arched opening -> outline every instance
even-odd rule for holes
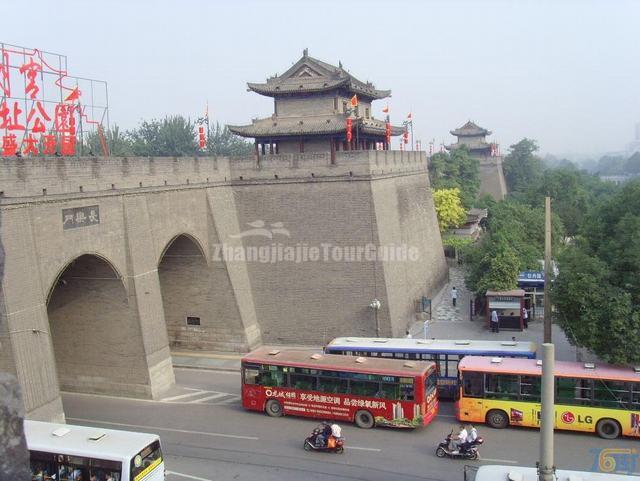
[[[143,395],[149,390],[145,386],[149,383],[141,334],[135,305],[129,301],[125,287],[120,276],[107,261],[94,255],[82,255],[70,263],[63,271],[50,291],[47,308],[58,375],[61,389],[79,392],[107,392],[112,394]]]
[[[214,267],[209,266],[200,246],[192,237],[183,234],[176,237],[168,245],[159,263],[158,270],[170,348],[177,350],[246,350],[246,342],[233,292],[226,269],[222,263],[215,263]]]

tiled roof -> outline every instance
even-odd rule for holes
[[[473,121],[469,121],[461,127],[457,129],[449,131],[453,136],[484,136],[491,135],[492,132],[477,125]]]
[[[309,56],[305,53],[301,59],[297,62],[282,75],[269,78],[266,83],[248,83],[248,89],[267,96],[273,96],[304,92],[310,93],[328,91],[343,88],[349,92],[373,99],[380,99],[390,96],[391,90],[378,90],[369,82],[365,83],[357,79],[345,70],[341,65],[337,67]]]
[[[306,134],[328,134],[344,132],[346,128],[346,117],[342,115],[328,115],[324,116],[283,118],[278,117],[261,119],[257,119],[251,125],[237,126],[229,125],[228,127],[231,132],[244,137],[295,136]],[[385,135],[385,122],[375,119],[353,119],[353,127],[355,132],[356,126],[360,125],[360,131],[368,134]],[[392,126],[392,136],[401,135],[403,131],[402,127]]]

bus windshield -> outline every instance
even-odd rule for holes
[[[159,441],[156,441],[142,450],[132,458],[130,470],[131,474],[131,481],[139,481],[142,479],[161,463],[163,458]]]

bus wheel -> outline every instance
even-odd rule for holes
[[[500,410],[490,410],[487,414],[486,418],[486,422],[490,427],[498,429],[503,429],[509,426],[509,420],[507,415],[504,411]]]
[[[266,402],[265,410],[268,415],[272,417],[279,417],[283,415],[283,412],[282,407],[279,401],[272,399],[271,399]]]
[[[608,440],[619,438],[621,431],[620,425],[615,420],[606,418],[598,421],[596,427],[596,431],[599,436],[604,439],[610,439]]]
[[[355,415],[355,423],[358,427],[366,429],[372,428],[374,425],[374,419],[371,413],[365,410],[358,410]]]

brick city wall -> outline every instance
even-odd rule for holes
[[[26,410],[33,419],[63,419],[58,386],[78,391],[154,397],[173,382],[169,348],[246,351],[263,342],[321,343],[336,335],[375,335],[375,319],[368,305],[374,297],[383,301],[378,317],[381,335],[400,335],[412,317],[415,300],[422,295],[433,296],[447,275],[428,182],[426,157],[420,152],[338,152],[333,163],[328,153],[288,154],[237,159],[213,158],[44,158],[4,159],[0,166],[0,235],[6,251],[5,275],[0,293],[0,369],[16,373],[24,393]],[[335,247],[404,243],[418,248],[420,261],[402,264],[382,261],[338,262],[258,262],[221,256],[220,246],[243,251],[278,244],[328,244]],[[99,270],[90,260],[101,259],[108,274],[88,280],[86,272]],[[81,217],[77,227],[64,229],[68,208]],[[128,319],[125,339],[111,329]],[[201,326],[186,326],[186,316],[200,317]],[[92,349],[92,355],[67,357],[67,353]],[[68,266],[85,274],[68,276]],[[118,356],[131,360],[125,367]]]

